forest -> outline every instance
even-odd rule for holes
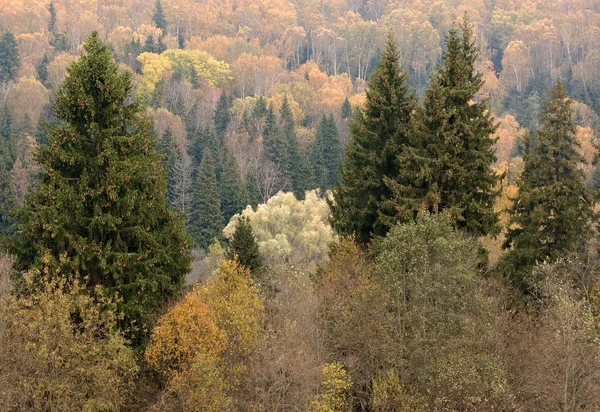
[[[600,141],[600,3],[592,0],[155,0],[30,0],[0,1],[0,411],[418,411],[600,411]]]

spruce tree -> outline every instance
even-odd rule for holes
[[[306,173],[303,160],[299,152],[298,143],[295,128],[295,124],[287,96],[285,94],[280,111],[281,125],[286,144],[287,158],[283,160],[287,163],[286,170],[289,170],[290,188],[298,200],[303,200],[308,183],[306,180]]]
[[[252,206],[254,208],[260,203],[262,198],[260,189],[257,178],[255,174],[249,174],[246,178],[244,182],[244,188],[243,194],[244,204]]]
[[[147,36],[145,40],[144,49],[143,47],[144,52],[152,53],[156,53],[157,52],[155,43],[154,42],[153,36],[151,34]]]
[[[569,97],[565,85],[559,80],[549,93],[541,119],[541,127],[537,132],[537,143],[533,148],[528,138],[524,139],[524,169],[518,181],[519,193],[510,210],[511,218],[509,228],[503,248],[510,248],[502,260],[500,267],[515,286],[527,291],[529,285],[526,279],[535,264],[539,262],[556,260],[563,253],[584,251],[586,242],[593,234],[591,227],[594,203],[591,195],[584,186],[585,175],[578,165],[586,162],[577,150],[576,129],[572,111],[572,101]]]
[[[205,126],[200,126],[190,133],[191,137],[191,144],[188,150],[189,153],[192,158],[192,162],[195,167],[200,164],[204,150],[208,148],[212,153],[214,159],[216,159],[221,149],[214,131],[211,127]]]
[[[236,227],[232,239],[229,244],[228,250],[226,255],[227,259],[233,259],[236,257],[241,265],[249,269],[254,277],[264,265],[263,255],[261,254],[252,229],[249,218],[246,216],[241,216],[237,221]]]
[[[15,199],[13,193],[11,183],[11,177],[10,173],[12,160],[8,145],[3,140],[0,144],[0,235],[7,235],[12,233],[16,227],[15,219],[9,213],[16,205]]]
[[[85,53],[70,66],[68,75],[56,96],[55,111],[62,124],[47,127],[48,143],[39,150],[36,161],[41,165],[38,188],[26,198],[23,208],[18,212],[19,230],[7,245],[16,258],[15,267],[18,271],[37,270],[46,276],[78,277],[93,290],[97,284],[119,297],[119,307],[124,316],[121,325],[137,343],[141,342],[156,316],[179,291],[190,265],[190,255],[186,253],[188,242],[180,215],[167,210],[165,197],[166,179],[159,155],[155,153],[151,125],[140,102],[125,104],[131,94],[131,72],[120,72],[107,45],[100,41],[95,31],[84,44]]]
[[[220,238],[223,227],[223,218],[220,207],[221,203],[220,194],[217,181],[215,161],[211,150],[207,148],[204,151],[192,188],[192,198],[189,216],[189,230],[196,246],[200,248],[207,249],[212,243],[215,238]]]
[[[0,39],[0,82],[5,82],[14,79],[19,62],[17,44],[14,35],[10,32],[6,32]]]
[[[350,103],[348,97],[346,97],[341,108],[341,118],[345,120],[350,119],[352,116],[352,108]]]
[[[163,35],[166,34],[167,28],[167,23],[164,11],[160,0],[157,0],[155,4],[155,8],[152,20],[156,27],[162,30]]]
[[[396,219],[396,211],[392,201],[393,195],[385,180],[397,178],[399,168],[396,156],[400,146],[407,141],[408,126],[411,112],[414,106],[414,98],[408,94],[407,78],[398,63],[399,57],[396,44],[390,34],[379,63],[370,79],[365,108],[358,111],[351,124],[351,139],[346,148],[346,153],[339,178],[333,190],[333,201],[329,201],[331,209],[330,219],[335,230],[341,234],[355,234],[357,241],[363,244],[369,243],[372,235],[384,236]]]
[[[44,55],[36,67],[36,71],[39,79],[43,84],[46,84],[48,74],[48,70],[47,70],[49,63],[49,61],[46,53],[44,53]]]
[[[224,220],[224,226],[228,223],[232,216],[241,211],[245,205],[244,202],[244,192],[237,164],[233,155],[227,150],[224,155],[224,160],[219,183],[221,199],[221,209]]]
[[[264,159],[278,166],[282,177],[288,181],[288,185],[289,187],[290,172],[288,158],[288,145],[283,134],[279,131],[276,118],[272,104],[270,104],[265,117],[265,122],[263,134]]]
[[[336,181],[340,159],[340,145],[337,128],[332,113],[329,117],[324,115],[319,123],[314,143],[311,149],[311,159],[312,169],[315,179],[316,186],[323,191],[331,189]]]
[[[485,102],[477,101],[475,96],[483,84],[482,74],[474,70],[478,52],[474,44],[472,28],[465,15],[460,25],[462,36],[453,27],[446,37],[447,50],[442,56],[442,64],[437,66],[426,94],[423,108],[416,111],[414,118],[414,137],[410,143],[403,146],[399,156],[401,172],[397,180],[389,183],[398,196],[399,212],[405,219],[413,216],[410,211],[425,207],[432,213],[447,212],[453,216],[458,227],[473,235],[498,234],[498,215],[493,208],[495,200],[499,193],[499,177],[491,167],[496,159],[493,146],[495,141],[491,136],[497,128]]]
[[[216,134],[220,142],[224,142],[225,134],[228,126],[231,120],[231,115],[230,111],[232,102],[230,97],[224,92],[222,92],[216,107],[213,119],[214,121]]]
[[[48,6],[49,17],[48,24],[48,32],[52,35],[50,36],[54,37],[58,36],[57,35],[56,29],[57,30],[56,24],[57,20],[56,16],[56,12],[53,1],[51,1]]]

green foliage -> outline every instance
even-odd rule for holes
[[[378,285],[383,305],[387,310],[382,333],[377,339],[379,347],[377,361],[386,369],[394,369],[399,376],[411,376],[403,382],[408,392],[426,400],[426,410],[498,410],[512,409],[513,398],[509,391],[506,373],[500,357],[492,351],[481,351],[491,346],[494,339],[491,306],[479,283],[477,267],[478,263],[478,245],[453,228],[453,223],[448,216],[420,213],[415,222],[395,226],[376,247],[374,280]]]
[[[41,167],[39,188],[28,196],[23,207],[18,213],[19,230],[7,246],[17,257],[15,268],[19,270],[54,268],[51,274],[59,277],[84,278],[88,286],[104,285],[108,293],[119,295],[119,310],[125,314],[120,326],[135,336],[136,344],[142,339],[155,313],[161,311],[171,297],[178,293],[185,274],[189,270],[190,258],[186,251],[188,243],[180,216],[166,209],[166,181],[159,155],[154,153],[154,142],[149,121],[143,115],[143,108],[137,103],[125,105],[131,86],[131,72],[120,73],[106,44],[94,33],[85,43],[86,54],[70,66],[68,75],[56,96],[55,112],[62,124],[48,127],[48,143],[37,153],[37,160]]]
[[[331,189],[334,185],[337,178],[341,154],[341,150],[337,128],[332,113],[329,117],[323,116],[319,124],[310,155],[312,168],[317,186],[323,191]]]
[[[379,236],[385,235],[396,218],[395,205],[392,201],[393,193],[385,182],[385,178],[394,179],[399,171],[396,155],[402,144],[407,141],[408,125],[414,101],[408,94],[407,78],[397,63],[400,57],[395,43],[390,35],[380,61],[371,78],[368,89],[366,107],[355,116],[351,125],[351,139],[348,144],[339,179],[333,191],[333,199],[330,203],[331,211],[331,225],[341,234],[355,234],[357,241],[363,244],[369,243],[372,235]]]
[[[341,108],[341,118],[345,120],[351,119],[352,115],[352,107],[349,101],[348,97],[346,97]]]
[[[19,64],[19,60],[17,44],[14,35],[10,32],[6,32],[0,39],[0,82],[6,82],[15,78],[17,68]]]
[[[263,257],[259,250],[250,222],[250,220],[246,215],[238,219],[230,242],[226,257],[230,260],[234,260],[236,258],[241,265],[249,269],[253,275],[256,275],[259,270],[263,267]]]
[[[290,187],[297,199],[302,200],[308,187],[307,177],[308,172],[305,168],[305,164],[299,152],[298,146],[298,142],[295,129],[295,124],[288,100],[287,95],[285,95],[280,109],[280,117],[282,124],[282,132],[285,138],[287,157],[284,161],[288,164],[284,166],[284,170],[289,170]]]
[[[216,159],[222,148],[218,140],[214,130],[210,127],[199,126],[198,128],[192,131],[190,137],[191,143],[188,150],[192,159],[192,163],[196,166],[200,164],[204,150],[209,149],[215,159]]]
[[[399,156],[401,172],[398,180],[389,183],[398,197],[402,215],[411,218],[411,211],[422,207],[433,213],[446,211],[452,215],[458,227],[476,235],[497,234],[500,230],[498,224],[498,214],[493,207],[499,192],[498,186],[500,177],[491,167],[495,161],[494,146],[495,140],[489,136],[497,129],[486,103],[474,101],[477,93],[483,84],[482,74],[473,70],[479,53],[474,42],[472,27],[465,16],[460,25],[462,36],[453,27],[446,37],[447,50],[442,57],[443,64],[438,66],[426,94],[423,108],[416,111],[415,118],[415,134],[412,143],[404,146]]]
[[[47,69],[49,62],[49,60],[46,52],[44,55],[36,67],[36,71],[39,79],[44,85],[46,83],[48,75],[48,71]]]
[[[231,114],[230,112],[232,104],[232,99],[224,92],[222,92],[216,107],[213,119],[215,124],[215,130],[218,138],[220,142],[224,141],[226,131],[229,124],[231,120]]]
[[[219,181],[221,205],[221,209],[224,220],[224,224],[227,224],[233,215],[242,211],[245,205],[244,190],[236,161],[232,154],[227,150],[225,151],[222,169]]]
[[[558,80],[555,87],[550,90],[541,119],[541,127],[536,134],[537,143],[533,148],[527,137],[525,140],[524,157],[524,169],[518,182],[519,193],[510,210],[511,220],[503,248],[510,248],[501,263],[500,267],[515,286],[527,291],[529,287],[526,278],[536,263],[548,260],[555,261],[561,253],[584,251],[586,242],[593,234],[590,225],[594,215],[592,197],[584,185],[585,177],[583,171],[577,166],[585,161],[578,151],[579,145],[576,140],[576,130],[571,107],[572,102],[563,83]]]
[[[162,30],[163,35],[167,33],[167,23],[165,15],[161,1],[157,0],[155,4],[154,14],[153,12],[152,20],[156,27]]]
[[[214,239],[220,237],[220,233],[223,227],[223,218],[221,210],[221,201],[219,189],[216,176],[216,167],[214,158],[210,149],[205,149],[192,188],[192,202],[189,217],[189,231],[194,241],[196,247],[207,249]]]
[[[279,173],[287,180],[288,186],[291,172],[289,168],[289,145],[284,134],[280,133],[272,104],[270,104],[265,117],[265,123],[263,133],[264,159],[278,166]]]

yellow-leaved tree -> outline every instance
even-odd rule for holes
[[[264,316],[264,303],[252,281],[249,270],[242,266],[237,261],[227,260],[221,262],[217,273],[203,285],[197,287],[169,310],[159,321],[152,333],[145,355],[146,362],[162,376],[166,383],[166,387],[154,409],[159,410],[226,411],[234,409],[231,394],[244,377],[248,360],[252,357],[260,339]]]

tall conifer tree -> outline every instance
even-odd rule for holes
[[[155,4],[154,14],[153,15],[152,20],[156,27],[162,30],[162,34],[165,35],[166,33],[167,27],[167,23],[164,11],[162,4],[160,0],[157,0]]]
[[[223,143],[224,141],[226,131],[229,124],[231,120],[231,97],[224,92],[222,92],[216,107],[213,119],[214,121],[216,134],[220,142]]]
[[[283,135],[279,130],[276,117],[273,108],[272,104],[270,104],[265,117],[265,123],[263,131],[263,137],[264,159],[278,166],[280,175],[289,183],[291,171],[290,173],[288,158],[288,145]]]
[[[221,200],[216,175],[216,167],[214,158],[211,150],[207,148],[204,151],[192,188],[192,200],[189,219],[189,230],[196,246],[202,248],[206,249],[211,245],[215,238],[220,238],[223,227],[223,217],[221,211]]]
[[[11,32],[6,32],[0,39],[0,82],[5,82],[14,79],[19,62],[17,42],[14,36]]]
[[[289,170],[290,188],[298,200],[303,200],[308,183],[306,179],[307,172],[305,169],[305,164],[299,152],[298,143],[295,127],[295,124],[287,96],[285,95],[280,111],[281,125],[287,148],[287,158],[283,160],[288,164],[283,168]]]
[[[221,198],[221,208],[224,220],[224,224],[226,225],[234,214],[241,212],[244,206],[244,192],[237,164],[233,155],[227,149],[224,155],[224,160],[219,182]]]
[[[246,216],[241,216],[237,222],[235,230],[226,255],[227,259],[233,259],[237,257],[239,263],[249,269],[255,277],[258,272],[263,267],[264,261],[262,254],[261,254],[248,217]]]
[[[96,31],[84,44],[85,53],[69,69],[69,74],[57,93],[55,111],[62,124],[48,127],[48,141],[36,157],[41,167],[38,189],[28,197],[18,214],[19,230],[9,244],[11,251],[17,256],[15,267],[18,271],[35,269],[50,276],[80,277],[91,288],[99,284],[123,299],[119,304],[124,316],[121,326],[129,330],[138,341],[145,335],[157,311],[164,309],[170,299],[179,292],[185,273],[189,270],[190,258],[186,251],[188,244],[181,217],[166,208],[166,179],[159,155],[155,153],[150,121],[144,115],[144,110],[140,103],[124,104],[131,92],[131,72],[120,73],[106,44],[101,41]]]
[[[345,158],[338,181],[333,191],[333,199],[330,203],[331,209],[331,223],[338,232],[344,234],[355,234],[358,241],[364,244],[370,241],[372,235],[384,236],[396,219],[396,209],[392,200],[393,193],[385,182],[385,178],[396,179],[399,170],[397,155],[400,146],[407,141],[408,127],[411,112],[415,103],[413,97],[408,94],[407,77],[398,63],[399,56],[396,44],[390,34],[379,63],[371,77],[368,88],[365,108],[357,112],[351,124],[351,139],[347,146]]]
[[[426,94],[423,108],[416,111],[414,125],[414,136],[410,144],[404,145],[399,156],[401,172],[398,179],[389,185],[397,192],[401,213],[406,218],[412,217],[411,210],[424,207],[433,213],[447,211],[455,218],[457,226],[472,234],[482,235],[499,233],[498,216],[493,207],[499,192],[499,177],[491,167],[495,160],[494,147],[495,139],[490,137],[497,128],[485,102],[476,101],[476,95],[483,84],[482,74],[474,70],[478,52],[474,44],[472,28],[465,15],[460,25],[462,36],[453,27],[446,37],[447,50],[442,56],[442,64],[437,67]]]
[[[583,251],[587,240],[592,236],[591,223],[593,215],[593,198],[584,185],[585,175],[578,165],[586,162],[577,150],[576,129],[571,106],[573,101],[569,98],[565,85],[559,80],[549,93],[541,119],[541,129],[537,131],[537,141],[533,148],[528,138],[524,139],[524,169],[518,181],[519,193],[511,209],[511,224],[503,247],[510,249],[504,257],[500,266],[515,285],[526,291],[528,287],[526,278],[536,263],[547,260],[554,261],[561,253]]]

